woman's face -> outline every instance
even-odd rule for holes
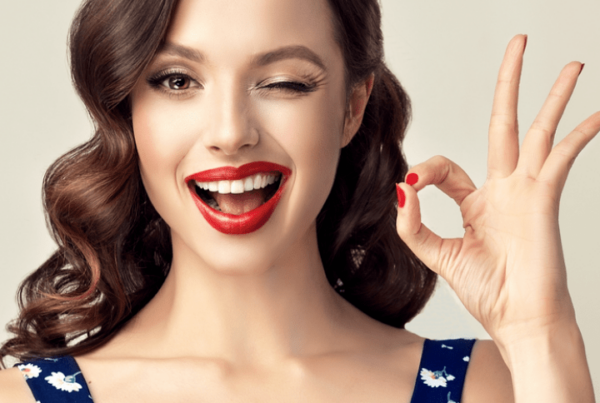
[[[134,130],[142,178],[153,205],[171,228],[175,254],[189,253],[215,268],[227,271],[260,269],[270,265],[285,252],[314,236],[314,221],[332,186],[340,150],[353,135],[344,129],[347,114],[343,58],[334,38],[332,19],[326,0],[182,0],[178,6],[164,46],[140,79],[131,95]]]

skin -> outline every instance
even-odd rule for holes
[[[537,117],[525,136],[520,151],[518,140],[517,109],[518,91],[526,37],[521,35],[514,38],[509,45],[500,70],[494,101],[489,136],[488,179],[478,190],[463,170],[452,162],[442,157],[436,157],[411,169],[420,179],[414,186],[399,185],[406,197],[406,205],[399,211],[397,226],[400,236],[421,260],[447,280],[471,314],[481,322],[498,346],[504,360],[510,369],[515,389],[515,401],[576,402],[594,402],[594,396],[583,344],[566,281],[566,272],[558,225],[558,209],[560,196],[570,168],[578,154],[600,129],[600,112],[590,116],[554,147],[554,134],[582,69],[581,62],[572,62],[563,69]],[[466,235],[459,239],[442,239],[421,223],[417,192],[430,184],[435,185],[457,202],[461,210]],[[536,373],[536,378],[531,380],[530,373]]]
[[[203,62],[169,52],[158,55],[140,79],[132,95],[133,120],[143,182],[154,205],[172,229],[174,258],[171,272],[157,296],[107,345],[77,358],[96,402],[167,401],[240,402],[409,402],[416,378],[423,340],[416,335],[375,322],[342,299],[328,285],[318,253],[314,220],[330,189],[340,150],[358,130],[372,84],[372,76],[351,89],[348,105],[343,80],[343,58],[333,38],[331,16],[324,0],[229,0],[230,8],[215,0],[183,0],[168,33],[167,42],[203,53]],[[513,381],[518,401],[541,401],[525,381],[535,362],[559,374],[552,379],[560,387],[570,376],[558,370],[568,354],[584,395],[553,394],[542,401],[589,401],[585,357],[581,358],[560,253],[547,254],[548,249],[560,250],[556,219],[557,201],[569,167],[560,157],[574,156],[600,128],[600,114],[587,120],[557,153],[548,155],[548,137],[535,130],[526,139],[520,160],[516,154],[516,100],[524,40],[520,35],[511,42],[501,69],[490,133],[490,181],[477,191],[457,165],[440,157],[412,168],[420,177],[415,186],[401,185],[407,200],[398,217],[398,233],[421,258],[449,281],[470,311],[480,320],[497,342],[476,343],[461,402],[513,402]],[[242,236],[223,235],[208,225],[195,207],[183,178],[198,171],[259,160],[277,162],[294,171],[281,201],[268,223],[257,232]],[[464,241],[442,241],[421,225],[417,191],[430,184],[435,184],[460,203],[467,229]],[[557,92],[542,111],[539,124],[553,131],[576,80],[574,63],[559,77]],[[251,62],[256,56],[289,45],[303,45],[322,58],[326,70],[294,57],[259,67]],[[0,402],[34,402],[17,369],[0,373]],[[165,85],[161,92],[146,82],[165,68],[184,72],[194,80],[183,95]],[[574,351],[545,352],[531,346],[550,346],[550,332],[560,327],[572,332]],[[305,80],[308,74],[316,84],[314,92],[299,95],[268,86],[276,81]],[[515,214],[531,220],[511,231],[492,231]],[[528,234],[532,246],[514,254],[511,247]],[[534,291],[525,297],[538,299],[539,305],[523,300],[523,287]],[[490,214],[491,209],[507,205],[504,215]],[[516,269],[531,266],[532,260],[539,264],[528,271]],[[540,172],[549,174],[539,185]],[[541,204],[541,212],[532,212],[532,208]]]

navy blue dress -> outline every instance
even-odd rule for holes
[[[464,381],[470,358],[474,340],[457,339],[459,340],[443,340],[437,341],[425,340],[419,369],[412,398],[410,403],[460,403]],[[70,356],[41,359],[17,364],[35,398],[38,403],[92,403],[93,400],[84,377],[74,358]]]
[[[434,341],[425,339],[423,351],[411,403],[459,403],[462,395],[464,382],[473,346],[476,340],[470,339],[444,340]]]

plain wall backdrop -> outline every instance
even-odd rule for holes
[[[572,60],[583,61],[586,65],[557,134],[559,140],[585,118],[600,108],[600,35],[597,21],[600,11],[599,0],[513,0],[493,1],[471,0],[382,0],[387,61],[412,98],[414,115],[405,146],[408,162],[414,165],[436,155],[444,155],[461,165],[471,176],[476,185],[481,186],[486,178],[487,130],[496,75],[507,43],[514,34],[527,33],[529,37],[523,73],[519,111],[522,134],[533,120],[562,67]],[[41,182],[46,168],[59,156],[91,137],[92,126],[70,83],[66,46],[67,30],[80,0],[43,1],[39,0],[1,1],[0,8],[0,78],[0,170],[2,177],[0,201],[0,324],[4,325],[17,314],[15,294],[19,282],[50,255],[54,247],[46,229],[41,204]],[[585,342],[596,391],[600,394],[600,292],[600,233],[600,139],[595,139],[582,153],[574,165],[562,197],[560,222],[570,289]],[[485,331],[466,311],[446,284],[442,280],[434,296],[421,314],[407,328],[429,338],[462,337],[487,337]],[[458,207],[438,190],[427,188],[420,193],[424,223],[443,236],[462,236],[462,227]],[[9,336],[0,329],[0,341]]]

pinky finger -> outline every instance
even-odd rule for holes
[[[537,180],[549,183],[555,186],[560,192],[564,186],[570,169],[578,155],[582,150],[596,135],[600,130],[600,112],[597,112],[583,122],[555,146],[545,162]]]

